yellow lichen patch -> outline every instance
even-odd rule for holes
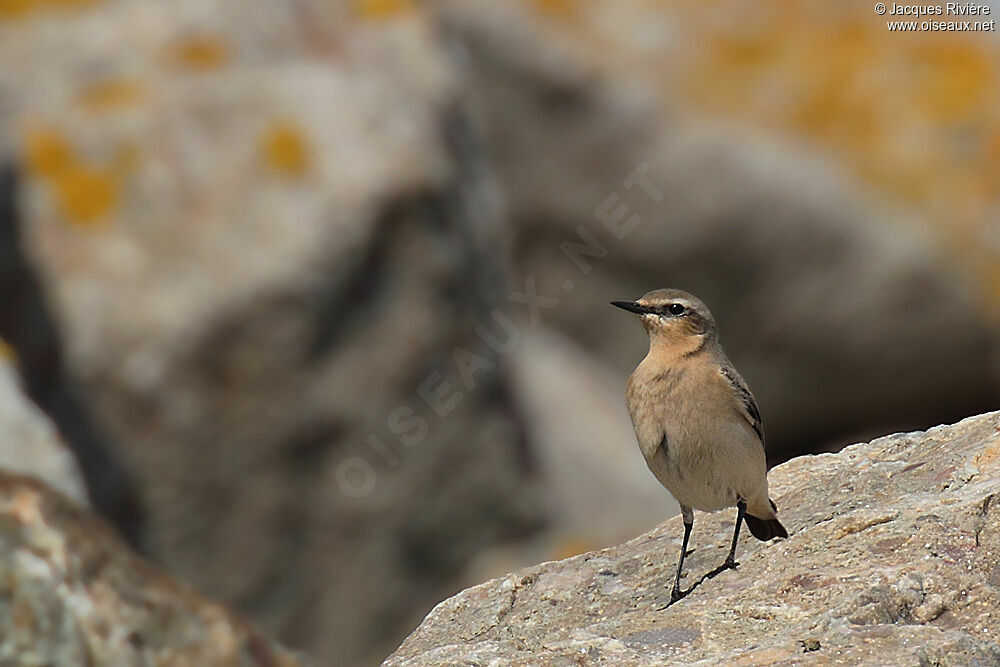
[[[36,0],[0,0],[0,18],[5,19],[17,18],[26,14],[37,7],[41,3]]]
[[[990,277],[983,285],[995,295],[996,270],[977,271],[978,262],[1000,264],[995,250],[978,260],[972,253],[1000,203],[1000,49],[990,35],[924,31],[896,37],[888,35],[885,20],[873,16],[869,6],[847,4],[834,15],[823,2],[799,0],[793,3],[735,4],[721,14],[713,3],[679,0],[668,8],[659,0],[622,0],[645,4],[649,11],[669,11],[694,39],[684,41],[682,49],[665,48],[670,65],[663,89],[672,101],[683,100],[698,114],[726,118],[805,142],[838,160],[888,200],[897,199],[920,210],[923,218],[937,224],[945,243],[979,279]]]
[[[308,170],[311,164],[311,153],[306,135],[300,127],[292,121],[284,120],[279,120],[272,123],[263,133],[260,140],[260,148],[261,158],[264,164],[268,169],[286,176],[301,176]]]
[[[89,227],[99,225],[107,221],[108,216],[117,205],[119,196],[117,179],[111,171],[78,164],[59,175],[53,183],[53,189],[62,212],[67,219],[76,225]]]
[[[386,18],[408,13],[414,11],[416,7],[414,0],[357,0],[355,7],[355,11],[358,16],[365,18]]]
[[[992,67],[991,56],[971,43],[954,40],[928,43],[915,50],[914,64],[920,73],[915,82],[915,100],[922,105],[922,109],[931,120],[962,120],[979,109],[984,97],[995,82],[991,82]]]
[[[75,158],[68,142],[63,135],[55,130],[46,128],[33,130],[28,133],[25,143],[25,155],[29,168],[41,177],[52,178],[64,171],[75,163]]]
[[[75,154],[72,147],[63,134],[53,128],[38,128],[29,132],[25,141],[25,159],[30,170],[48,186],[65,218],[73,224],[89,227],[106,222],[109,215],[117,205],[119,197],[119,175],[113,170],[88,164]]]
[[[547,13],[564,16],[571,14],[577,9],[578,0],[533,0],[535,5],[541,10]]]
[[[86,110],[94,112],[103,112],[136,105],[144,100],[146,92],[145,88],[139,81],[127,80],[111,80],[100,82],[85,88],[77,95],[77,103]]]
[[[202,35],[189,37],[179,41],[172,46],[170,50],[172,60],[176,63],[185,67],[196,70],[209,70],[216,69],[224,65],[229,61],[230,53],[228,46],[220,38]]]
[[[98,4],[102,0],[0,0],[0,19],[20,18],[34,11],[50,8],[59,9],[76,9]]]
[[[58,8],[73,9],[86,7],[98,4],[103,0],[45,0],[49,5]]]
[[[74,10],[85,9],[102,3],[104,0],[47,0],[47,3],[52,7],[56,9],[67,10]]]

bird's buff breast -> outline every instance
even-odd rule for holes
[[[695,370],[673,369],[674,377],[658,377],[655,382],[643,381],[639,368],[630,380],[627,395],[628,407],[639,446],[650,470],[681,504],[704,511],[715,511],[735,505],[738,497],[745,497],[755,486],[756,468],[763,474],[763,455],[759,463],[754,460],[752,444],[761,450],[760,443],[748,443],[748,433],[732,415],[728,388],[714,382],[712,377],[698,377]],[[697,390],[685,385],[688,381],[698,383]]]

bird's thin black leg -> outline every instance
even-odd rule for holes
[[[730,569],[735,569],[737,565],[735,560],[735,556],[741,525],[743,523],[746,510],[746,502],[740,499],[737,504],[738,514],[730,551],[723,567]]]
[[[680,586],[680,582],[682,574],[682,570],[690,535],[693,527],[693,517],[692,520],[684,522],[684,534],[682,546],[680,553],[675,581],[671,594],[671,603],[679,600],[683,595]]]

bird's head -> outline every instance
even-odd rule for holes
[[[672,345],[697,344],[706,337],[715,337],[717,328],[712,314],[704,303],[692,295],[678,289],[660,289],[649,292],[636,301],[613,301],[610,305],[638,314],[653,343]]]

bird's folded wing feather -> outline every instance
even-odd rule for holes
[[[732,388],[739,402],[741,408],[740,413],[747,421],[759,437],[762,445],[764,444],[764,436],[762,420],[757,404],[753,396],[742,377],[732,366],[724,365],[720,370]]]

